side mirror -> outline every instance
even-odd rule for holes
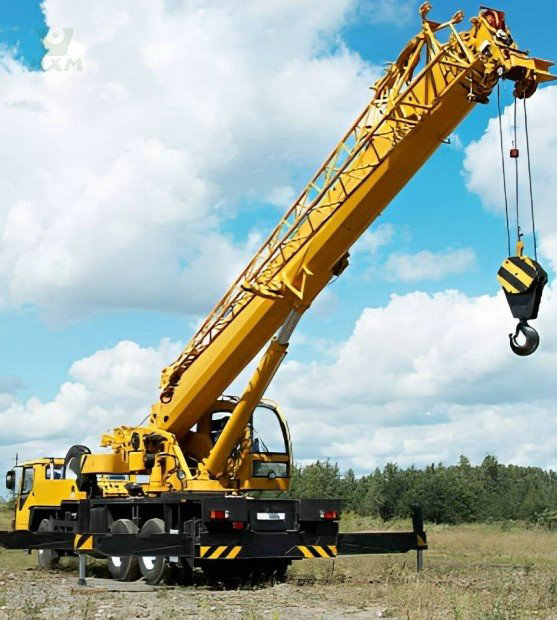
[[[6,474],[6,488],[13,491],[15,489],[15,485],[16,479],[15,470],[9,470]]]

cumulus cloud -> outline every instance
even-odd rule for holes
[[[424,280],[438,281],[450,275],[463,273],[471,269],[475,264],[475,252],[470,248],[455,249],[449,249],[439,252],[425,250],[412,254],[395,252],[391,254],[383,267],[383,274],[386,280],[391,281],[414,282]]]
[[[296,459],[331,458],[342,466],[362,471],[389,461],[421,465],[440,460],[453,460],[464,452],[477,462],[489,451],[510,462],[557,467],[557,455],[555,401],[557,394],[552,370],[557,362],[557,304],[550,288],[537,326],[543,338],[539,351],[531,358],[516,358],[508,348],[506,335],[515,326],[502,295],[471,298],[454,290],[431,295],[419,292],[393,297],[386,307],[364,309],[349,338],[310,364],[289,360],[277,375],[267,395],[280,402],[290,422]],[[46,403],[34,397],[23,403],[10,393],[0,397],[0,458],[7,467],[16,450],[23,458],[46,454],[64,455],[69,445],[80,442],[96,449],[102,432],[117,425],[138,423],[144,418],[156,396],[160,369],[177,354],[180,345],[163,340],[157,348],[145,348],[127,340],[74,363],[69,372],[70,380],[62,384],[56,396]],[[235,382],[231,393],[239,393],[251,373],[247,368]]]
[[[295,198],[295,192],[293,187],[289,186],[275,186],[265,195],[265,201],[283,210],[292,204]]]
[[[10,308],[32,303],[58,319],[107,308],[153,308],[196,314],[206,310],[243,267],[252,249],[222,233],[224,223],[235,216],[240,199],[270,196],[275,203],[287,201],[292,174],[311,160],[317,165],[369,95],[370,67],[345,47],[337,34],[354,5],[353,0],[331,3],[257,0],[223,5],[201,0],[185,3],[151,0],[124,3],[48,0],[43,4],[48,25],[55,30],[71,29],[71,39],[59,63],[46,72],[29,72],[6,54],[0,63],[1,154],[4,164],[0,173],[0,305]],[[80,59],[82,71],[63,61]]]
[[[379,249],[390,244],[394,236],[394,227],[390,224],[381,224],[371,228],[364,233],[352,248],[351,255],[365,254],[373,256],[377,253]]]
[[[122,341],[112,348],[101,350],[86,358],[76,361],[69,370],[69,380],[61,385],[55,397],[50,401],[44,402],[34,396],[23,402],[12,394],[7,393],[0,395],[0,421],[3,429],[0,434],[0,458],[6,466],[17,451],[21,459],[43,456],[63,456],[71,444],[79,443],[88,445],[93,449],[98,448],[101,434],[117,425],[139,423],[149,412],[150,406],[158,397],[157,389],[161,370],[179,352],[179,345],[163,339],[157,348],[141,347],[132,341]]]
[[[554,270],[557,264],[557,219],[554,212],[554,199],[557,186],[557,165],[555,155],[557,147],[557,123],[553,122],[557,103],[557,86],[541,87],[532,98],[527,100],[534,196],[536,209],[536,224],[538,228],[541,251]],[[501,163],[500,157],[494,156],[500,147],[498,118],[491,118],[481,139],[469,145],[465,151],[464,167],[469,190],[479,195],[487,209],[502,216],[504,212]],[[531,224],[528,186],[526,148],[522,105],[519,101],[518,114],[518,145],[521,155],[518,161],[520,190],[519,199],[521,223],[528,245],[527,249],[532,253],[530,232]],[[508,191],[510,204],[511,234],[516,230],[514,192],[514,162],[508,156],[511,145],[511,132],[514,110],[510,104],[503,110],[503,137],[509,186]]]
[[[319,32],[334,33],[349,3],[317,6],[313,1],[295,5],[299,19],[291,23],[292,3],[247,2],[224,9],[202,2],[179,5],[152,1],[129,13],[121,5],[94,3],[81,12],[79,3],[48,3],[49,23],[73,23],[85,69],[79,76],[51,74],[55,83],[10,66],[16,78],[0,81],[1,100],[6,116],[0,148],[21,139],[29,148],[9,153],[1,176],[4,237],[0,272],[8,291],[4,304],[30,302],[56,309],[148,304],[155,285],[157,301],[173,282],[171,302],[192,308],[191,279],[184,278],[184,298],[174,288],[183,268],[205,279],[217,263],[230,264],[245,251],[223,236],[218,227],[235,198],[256,190],[264,196],[289,185],[289,179],[276,178],[277,162],[310,157],[322,149],[321,126],[351,119],[355,105],[345,95],[359,90],[365,66],[340,45],[332,55]],[[385,307],[364,309],[349,338],[309,365],[291,359],[277,375],[268,395],[280,401],[291,423],[297,459],[329,458],[362,471],[390,460],[405,464],[453,460],[462,452],[479,461],[488,451],[509,462],[557,467],[556,389],[552,371],[557,360],[557,305],[554,289],[548,288],[536,326],[542,335],[541,348],[530,358],[514,357],[505,341],[514,324],[502,295],[470,297],[456,291],[393,296]],[[178,346],[167,341],[152,349],[126,341],[75,363],[53,401],[19,400],[11,393],[0,397],[3,458],[63,452],[77,441],[96,447],[101,432],[117,424],[141,421],[155,397],[160,368],[176,355]],[[552,213],[556,179],[553,155],[557,124],[550,124],[557,97],[557,87],[548,87],[529,102],[535,186],[543,255],[557,264],[557,223]],[[481,197],[486,207],[501,212],[497,151],[498,127],[492,118],[483,137],[464,152],[469,189]],[[390,233],[384,229],[379,237],[365,236],[360,247],[368,255],[387,243]],[[328,76],[326,105],[314,105]],[[205,53],[199,63],[176,63],[176,58],[196,58]],[[160,92],[173,101],[161,106]],[[221,248],[223,255],[214,259],[215,248]],[[216,90],[206,88],[206,78]]]
[[[506,335],[513,329],[514,323],[502,294],[471,298],[454,290],[430,295],[419,292],[393,298],[386,307],[365,309],[356,324],[352,335],[339,349],[334,361],[305,364],[290,360],[279,372],[270,393],[281,401],[290,419],[297,459],[329,458],[344,466],[364,470],[392,461],[421,465],[440,460],[455,460],[461,452],[478,461],[487,453],[496,453],[504,461],[556,467],[557,463],[557,442],[544,440],[557,428],[554,412],[557,394],[552,369],[557,360],[556,298],[550,292],[544,300],[542,316],[538,321],[543,340],[539,351],[532,358],[516,358],[509,349]]]

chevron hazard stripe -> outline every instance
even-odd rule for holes
[[[300,552],[301,552],[304,557],[309,558],[327,558],[336,557],[337,553],[337,547],[334,545],[298,545],[295,549]]]
[[[77,534],[74,538],[74,550],[79,551],[93,550],[93,536],[88,534]]]
[[[515,256],[506,258],[499,270],[497,276],[498,281],[505,291],[509,293],[523,293],[530,287],[537,276],[538,272],[531,259],[525,256]]]
[[[218,546],[215,545],[211,546],[200,546],[199,551],[199,558],[208,559],[234,559],[239,555],[242,549],[242,546]]]

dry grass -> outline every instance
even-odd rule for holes
[[[0,503],[0,530],[6,530],[11,529],[11,524],[14,517],[14,513],[13,509],[9,508],[7,504],[4,503]]]
[[[415,571],[415,557],[413,553],[399,556],[366,556],[338,558],[334,566],[312,561],[298,563],[292,568],[290,579],[301,584],[321,585],[320,594],[342,604],[351,604],[363,610],[378,606],[385,609],[384,616],[416,620],[444,620],[451,618],[458,620],[523,620],[532,618],[557,619],[557,533],[517,524],[503,526],[482,524],[461,526],[431,526],[427,527],[430,550],[426,554],[426,570],[418,575]],[[379,529],[379,523],[363,519],[359,524],[364,529]]]

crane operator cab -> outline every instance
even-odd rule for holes
[[[230,454],[225,475],[232,481],[243,480],[242,487],[246,488],[246,482],[251,480],[252,484],[247,483],[247,487],[265,486],[264,479],[270,482],[273,489],[286,489],[291,475],[292,465],[291,440],[288,425],[277,404],[270,400],[264,398],[254,410],[242,437]],[[191,457],[193,453],[198,452],[198,459],[188,459],[191,468],[196,470],[198,465],[217,443],[225,428],[239,399],[232,396],[223,396],[200,422],[194,432],[189,434],[183,447],[185,454]],[[210,444],[199,454],[201,439],[205,435],[210,437]]]

